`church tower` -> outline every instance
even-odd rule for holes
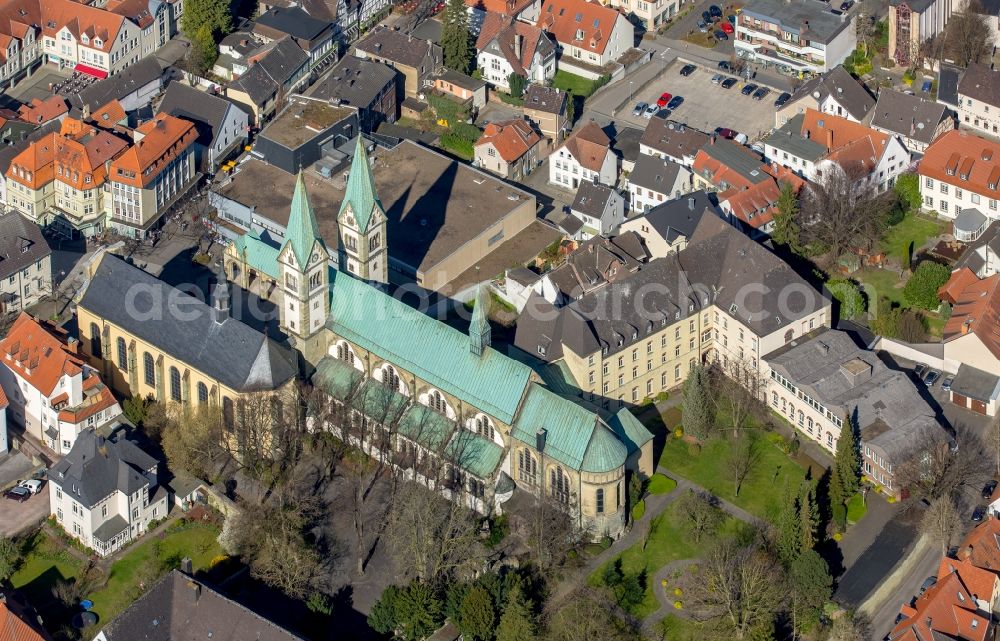
[[[345,194],[338,216],[340,269],[360,279],[382,284],[388,284],[387,220],[384,209],[378,197],[371,167],[362,137],[359,135],[350,171]]]
[[[329,310],[329,253],[321,237],[315,215],[307,195],[303,175],[299,171],[291,204],[285,240],[278,257],[283,299],[280,311],[280,326],[287,335],[296,339],[301,346],[306,340],[324,327]]]
[[[486,288],[480,285],[477,289],[469,330],[470,350],[475,356],[482,356],[491,343],[491,329],[488,318],[490,299]]]

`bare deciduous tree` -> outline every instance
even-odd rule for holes
[[[993,452],[988,449],[980,436],[969,427],[961,423],[955,426],[954,441],[949,440],[946,434],[928,429],[910,443],[909,454],[896,468],[895,475],[899,487],[907,488],[913,493],[933,498],[951,495],[964,486],[979,488],[991,475],[994,458]]]
[[[528,511],[526,517],[528,530],[525,539],[533,561],[543,573],[557,564],[565,553],[579,537],[581,533],[577,531],[566,507],[552,497],[544,496],[537,499]]]
[[[766,381],[753,361],[748,359],[729,358],[721,368],[722,377],[716,374],[714,384],[717,406],[728,419],[732,437],[736,440],[747,427],[751,418],[760,414],[764,409],[762,401],[766,387]]]
[[[804,190],[798,215],[803,244],[811,246],[817,250],[830,252],[834,258],[838,258],[849,250],[856,248],[869,250],[878,242],[886,228],[887,199],[878,195],[873,185],[866,180],[867,169],[861,165],[837,166],[829,168],[821,179],[808,184]]]
[[[933,500],[928,507],[921,520],[921,532],[942,546],[942,549],[946,551],[950,545],[957,531],[960,518],[958,511],[950,495],[943,495]]]
[[[995,473],[1000,475],[1000,415],[997,415],[990,423],[984,435],[984,441],[990,451],[991,456],[995,462]]]
[[[199,478],[212,479],[215,473],[216,461],[225,453],[222,444],[223,432],[221,411],[216,407],[201,405],[196,408],[190,409],[175,417],[168,419],[161,431],[162,446],[171,469],[182,469]]]
[[[756,434],[750,433],[742,438],[733,440],[731,444],[731,449],[728,457],[729,471],[730,476],[734,483],[734,494],[738,497],[743,483],[759,462],[762,454],[760,442]]]
[[[545,622],[547,632],[543,638],[547,641],[592,641],[598,639],[605,641],[628,641],[638,637],[621,623],[613,606],[613,600],[597,589],[585,587],[577,590],[568,596],[561,607],[550,615]]]
[[[962,13],[956,13],[949,19],[945,31],[944,46],[945,56],[959,65],[964,67],[972,63],[982,62],[988,58],[993,46],[991,30],[986,18],[982,4],[977,0],[971,0]]]
[[[723,515],[715,505],[715,498],[705,492],[689,489],[678,501],[678,511],[685,519],[685,525],[688,532],[696,543],[700,543],[705,536],[714,533],[723,521]]]

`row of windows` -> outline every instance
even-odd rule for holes
[[[169,396],[172,401],[178,402],[182,401],[181,384],[181,375],[177,367],[171,366],[169,370]],[[156,385],[155,363],[152,355],[148,352],[143,352],[143,368],[144,382],[151,387]],[[127,373],[129,369],[129,365],[126,340],[122,337],[118,337],[116,342],[117,352],[117,363],[120,370]],[[96,323],[92,323],[90,328],[91,332],[91,351],[97,359],[102,357],[100,330]],[[198,402],[203,404],[208,402],[209,393],[207,385],[200,381],[196,384]]]

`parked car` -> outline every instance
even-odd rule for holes
[[[659,98],[656,103],[658,107],[662,108],[666,106],[671,100],[673,96],[667,92],[663,92]]]
[[[702,20],[707,24],[709,24],[713,22],[711,14],[707,11],[703,11],[701,15]]]
[[[720,7],[716,5],[711,5],[708,10],[710,14],[713,18],[721,18],[723,15],[722,11]]]
[[[914,372],[918,379],[922,380],[929,367],[928,365],[921,363],[917,363],[914,368]]]
[[[932,387],[936,383],[939,378],[941,374],[939,371],[933,370],[929,370],[924,376],[923,380],[924,384],[928,387]]]
[[[933,85],[933,81],[928,79],[923,81],[922,85],[921,90],[926,93],[932,92]]]
[[[780,108],[784,106],[788,101],[791,98],[791,94],[787,92],[782,92],[775,101],[774,104],[775,107]]]
[[[931,575],[924,580],[920,587],[919,594],[922,594],[932,587],[936,584],[937,580],[936,576]]]
[[[715,129],[715,134],[720,137],[727,139],[731,139],[736,138],[737,132],[733,130],[728,128],[719,127]]]
[[[714,36],[717,40],[722,41],[728,41],[728,36],[725,31],[719,29],[714,32]]]
[[[688,64],[683,66],[680,71],[680,75],[685,76],[689,76],[697,69],[696,65]]]
[[[991,480],[985,484],[982,491],[982,495],[983,499],[990,499],[996,489],[998,484],[998,480]]]
[[[727,22],[723,22],[721,25],[721,30],[726,33],[730,35],[734,33],[734,29],[733,25]]]
[[[701,33],[707,33],[708,31],[708,27],[707,23],[700,19],[699,18],[697,25]]]
[[[729,89],[737,83],[737,79],[731,77],[726,79],[719,85],[725,89]]]
[[[752,98],[759,101],[764,99],[770,92],[769,88],[762,87],[753,92]]]
[[[766,149],[764,143],[758,141],[751,145],[751,149],[756,152],[763,155]]]
[[[641,116],[647,110],[648,104],[644,102],[638,102],[635,106],[633,110],[633,116]]]
[[[952,384],[954,380],[954,376],[946,377],[942,383],[942,390],[945,392],[950,392]]]
[[[712,76],[711,81],[714,84],[720,84],[725,78],[726,77],[721,74],[716,74]]]
[[[664,120],[669,119],[671,115],[671,111],[668,109],[659,109],[654,115],[654,117]]]
[[[749,96],[759,88],[756,84],[751,83],[746,85],[741,89],[741,93],[746,96]]]
[[[44,481],[37,479],[29,479],[25,480],[21,480],[17,482],[17,486],[28,490],[32,495],[37,494],[41,491]]]
[[[717,64],[718,69],[725,71],[732,71],[732,67],[729,61],[723,60]]]
[[[31,496],[31,492],[27,489],[19,486],[15,486],[4,493],[5,498],[19,502],[26,502]]]
[[[971,520],[975,522],[982,521],[986,514],[986,507],[980,505],[975,508],[972,514]]]
[[[674,96],[667,105],[667,108],[671,110],[675,110],[684,102],[684,98],[680,96]]]
[[[849,10],[853,5],[854,4],[854,0],[845,0],[845,1],[841,3],[840,8],[841,11],[845,12]]]
[[[730,15],[728,16],[727,17],[727,22],[732,25],[735,26],[737,20],[735,15]]]
[[[644,111],[643,117],[647,119],[652,119],[653,115],[658,113],[659,109],[656,104],[651,104],[646,107],[645,113]]]

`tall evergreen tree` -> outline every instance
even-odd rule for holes
[[[184,12],[181,21],[181,29],[188,38],[194,39],[203,26],[208,27],[214,39],[226,35],[232,31],[233,26],[229,0],[185,0]]]
[[[690,370],[684,384],[682,393],[683,397],[682,408],[683,425],[686,431],[697,438],[702,440],[708,437],[712,432],[714,415],[711,396],[709,374],[703,365],[699,364]]]
[[[461,604],[458,626],[464,637],[472,641],[488,641],[492,638],[495,631],[496,619],[496,613],[493,600],[489,592],[483,587],[479,585],[474,585],[467,592]]]
[[[833,582],[826,562],[814,549],[803,552],[792,564],[788,575],[791,580],[792,611],[794,634],[800,634],[818,625],[823,606],[830,599]]]
[[[469,29],[467,8],[463,0],[448,0],[443,15],[443,25],[441,39],[441,44],[443,51],[444,64],[448,68],[461,73],[469,73],[472,61],[472,44]]]
[[[813,550],[816,543],[816,533],[818,529],[819,517],[815,494],[814,484],[808,480],[803,482],[800,489],[798,501],[799,531],[799,550],[800,554]]]
[[[785,182],[782,187],[777,204],[777,211],[774,217],[774,228],[771,234],[771,238],[775,243],[786,246],[794,253],[801,253],[800,228],[796,220],[799,208],[798,199],[791,185]]]
[[[534,641],[537,637],[537,624],[531,604],[525,597],[520,586],[516,584],[509,592],[499,623],[496,634],[496,641]]]
[[[780,512],[776,524],[775,545],[778,556],[786,567],[790,566],[801,550],[800,539],[800,532],[801,528],[797,494],[790,489],[786,483],[783,493]]]
[[[853,422],[849,413],[844,417],[843,424],[837,445],[831,479],[831,499],[836,497],[839,503],[845,503],[859,490],[861,463],[859,450]]]

